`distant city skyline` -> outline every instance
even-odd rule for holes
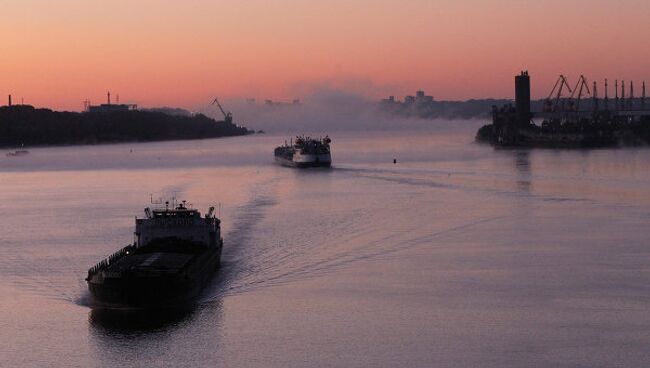
[[[213,97],[285,100],[301,99],[321,89],[338,89],[376,100],[392,95],[403,97],[421,89],[438,100],[464,100],[474,98],[513,98],[512,79],[523,68],[531,73],[533,98],[546,98],[560,72],[575,82],[581,74],[598,81],[601,94],[604,77],[609,79],[612,96],[614,79],[632,81],[640,87],[642,81],[650,82],[648,35],[650,2],[634,0],[608,1],[437,1],[414,0],[403,4],[392,1],[333,1],[316,3],[293,0],[218,3],[206,0],[183,2],[145,0],[136,2],[121,0],[102,2],[25,0],[5,3],[0,18],[0,54],[0,104],[6,104],[6,96],[11,93],[16,104],[24,97],[25,103],[57,109],[82,110],[86,98],[94,104],[105,102],[106,91],[121,95],[121,101],[146,106],[175,106],[189,108],[208,103]]]

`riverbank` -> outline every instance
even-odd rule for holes
[[[189,116],[171,115],[160,112],[142,111],[137,110],[94,113],[60,112],[28,105],[0,106],[0,147],[81,145],[109,143],[143,142],[213,138],[245,135],[253,132],[244,127],[226,121],[218,121],[201,114]]]

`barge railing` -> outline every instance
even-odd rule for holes
[[[112,254],[88,270],[88,275],[86,280],[90,280],[93,275],[106,268],[118,260],[122,258],[128,254],[131,250],[135,249],[135,245],[129,245]]]

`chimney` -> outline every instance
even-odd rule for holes
[[[12,96],[10,93],[8,96],[8,106],[10,106],[11,108],[12,104]]]

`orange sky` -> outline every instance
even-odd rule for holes
[[[121,96],[121,102],[134,102],[144,106],[172,105],[191,108],[206,103],[212,96],[287,99],[299,96],[308,86],[328,85],[348,89],[375,98],[390,94],[400,96],[422,88],[438,99],[459,99],[512,96],[513,75],[526,68],[531,72],[534,97],[545,97],[560,72],[576,81],[580,73],[590,78],[635,79],[640,94],[640,80],[650,81],[650,0],[601,1],[451,0],[430,1],[334,0],[315,2],[300,0],[235,1],[95,0],[22,0],[2,3],[0,18],[0,97],[12,92],[14,100],[57,109],[80,110],[86,97],[95,103],[103,102],[107,89]]]

